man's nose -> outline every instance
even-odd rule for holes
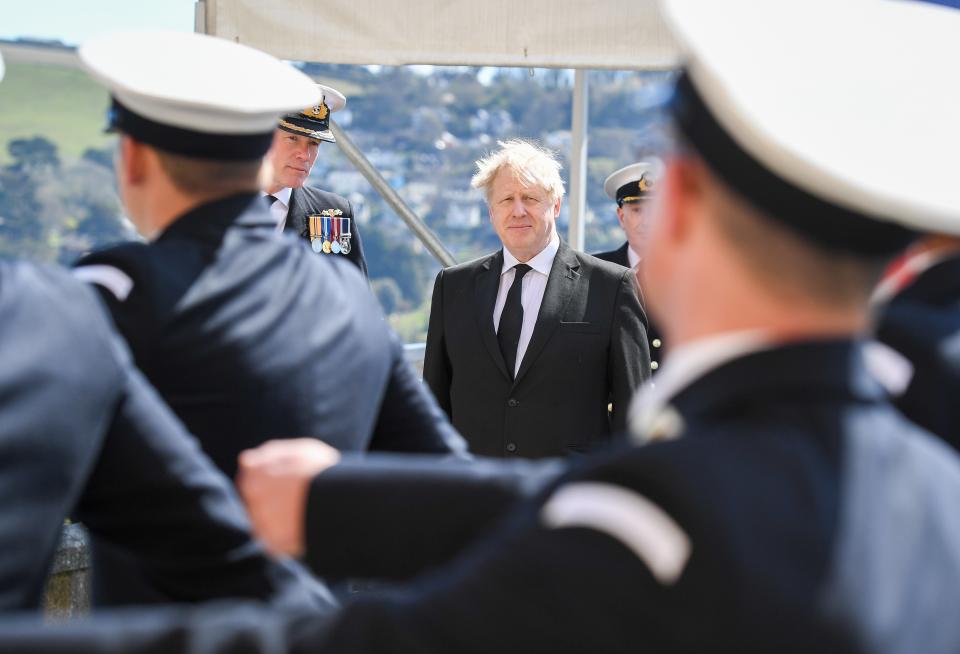
[[[516,217],[521,217],[525,216],[527,212],[524,204],[521,199],[518,199],[513,202],[512,207],[512,215]]]

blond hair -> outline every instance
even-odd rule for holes
[[[500,149],[477,161],[477,173],[471,178],[471,187],[483,190],[489,202],[493,182],[499,172],[503,169],[509,170],[520,183],[527,187],[540,187],[546,192],[551,202],[555,202],[564,196],[564,187],[560,172],[562,166],[555,153],[532,142],[521,139],[514,139],[507,141],[498,141]]]

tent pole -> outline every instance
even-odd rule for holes
[[[445,267],[456,265],[457,261],[436,235],[406,204],[343,130],[331,118],[330,127],[337,140],[338,147],[381,196],[384,200],[401,218],[436,259]]]
[[[588,139],[587,133],[589,92],[587,70],[576,69],[573,96],[569,210],[569,220],[568,243],[571,248],[582,251],[584,247],[584,230],[585,222]]]

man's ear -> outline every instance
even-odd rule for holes
[[[120,135],[120,156],[118,164],[118,173],[125,184],[134,186],[142,183],[146,170],[146,146],[127,135]]]
[[[554,211],[554,217],[555,219],[559,217],[562,203],[562,197],[558,197],[553,207]]]
[[[702,208],[705,198],[704,175],[706,171],[700,161],[691,157],[679,157],[672,160],[666,169],[660,188],[659,220],[663,221],[663,228],[669,238],[683,240],[689,235],[696,221],[702,214]]]

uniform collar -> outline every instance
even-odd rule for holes
[[[890,396],[868,367],[865,341],[850,339],[812,340],[779,345],[756,334],[715,342],[693,352],[681,366],[683,374],[660,393],[659,401],[646,405],[639,400],[637,415],[631,412],[630,423],[634,440],[638,442],[681,435],[687,422],[711,415],[740,416],[752,411],[762,411],[787,404],[801,405],[825,401],[833,403],[870,402],[884,401]],[[661,374],[674,363],[672,352]]]
[[[731,332],[700,339],[679,347],[670,352],[654,383],[648,383],[640,389],[632,401],[628,419],[633,434],[648,434],[654,422],[678,393],[702,376],[733,359],[768,346],[768,340],[761,330]]]
[[[229,227],[234,224],[246,226],[263,226],[274,227],[274,222],[266,204],[261,200],[258,192],[245,192],[213,200],[195,207],[179,217],[155,240],[157,242],[182,235],[210,235],[215,236],[221,234]]]
[[[548,277],[555,257],[560,247],[560,241],[558,236],[555,232],[550,242],[535,256],[526,262],[532,269]],[[503,265],[501,271],[502,275],[520,263],[505,246],[503,249]]]
[[[627,257],[628,263],[630,268],[635,268],[640,261],[640,255],[627,243]]]
[[[292,193],[292,188],[288,187],[285,187],[274,193],[271,194],[261,191],[261,196],[273,195],[279,201],[283,203],[286,207],[290,207],[290,201]]]

